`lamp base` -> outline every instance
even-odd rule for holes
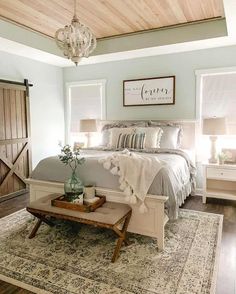
[[[89,132],[87,132],[86,137],[87,137],[87,141],[86,148],[90,148],[91,146],[91,133]]]
[[[210,164],[217,164],[218,162],[219,161],[215,158],[209,158],[208,161]]]
[[[210,137],[211,145],[211,158],[209,158],[208,162],[212,164],[214,164],[218,163],[217,155],[216,150],[216,146],[217,136],[210,136],[209,139]]]

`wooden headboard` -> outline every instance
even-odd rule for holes
[[[179,125],[182,127],[183,131],[183,135],[180,148],[185,149],[194,150],[195,148],[195,144],[196,126],[196,122],[192,120],[152,120],[153,121],[163,123],[169,123]],[[123,123],[127,122],[129,123],[143,121],[147,122],[151,120],[100,120],[99,122],[98,120],[98,128],[100,129],[106,124],[116,123],[119,122]]]

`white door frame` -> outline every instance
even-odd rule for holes
[[[102,120],[106,120],[107,116],[106,101],[106,79],[100,79],[98,80],[87,80],[72,82],[67,82],[66,85],[65,107],[65,140],[66,144],[68,144],[70,140],[69,135],[70,128],[71,110],[70,112],[71,106],[71,88],[79,86],[100,85],[101,103],[101,118]]]

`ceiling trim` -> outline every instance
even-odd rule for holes
[[[192,23],[191,25],[185,26],[172,27],[167,30],[159,30],[151,31],[141,34],[137,34],[115,38],[109,39],[103,39],[98,41],[97,46],[92,55],[93,56],[134,50],[168,45],[181,43],[214,38],[219,37],[227,36],[227,30],[226,23],[225,19],[219,18],[221,19],[217,19],[205,22],[197,23]]]
[[[135,35],[144,34],[146,33],[158,31],[171,29],[181,27],[187,26],[195,24],[198,24],[210,22],[216,20],[220,20],[225,19],[225,17],[219,16],[218,17],[214,17],[201,20],[192,21],[183,23],[165,26],[162,27],[145,30],[141,30],[139,31],[121,34],[114,35],[105,37],[97,38],[97,40],[104,40],[115,39],[124,37],[128,36],[127,37]],[[33,29],[26,25],[21,24],[6,17],[0,15],[0,19],[1,19],[19,27],[40,35],[49,39],[54,40],[54,37],[51,36],[41,32],[35,29]]]
[[[101,55],[92,56],[87,59],[83,59],[78,66],[100,63],[104,63],[109,62],[127,60],[132,59],[149,57],[161,55],[176,54],[176,53],[189,52],[199,50],[205,50],[213,48],[233,46],[236,45],[236,38],[230,39],[227,37],[220,37],[216,38],[202,40],[199,40],[190,42],[186,42],[155,47],[149,48],[119,52]],[[74,65],[69,65],[72,67]]]
[[[115,35],[99,38],[97,38],[97,40],[101,40],[116,39],[124,37],[129,37],[134,35],[145,34],[147,33],[159,31],[172,29],[197,24],[207,23],[213,21],[221,20],[225,20],[225,17],[218,16],[220,17],[215,17],[209,18],[202,20],[191,21],[189,22],[171,25],[146,30],[142,30],[134,32],[121,34]]]
[[[25,45],[21,43],[4,38],[0,37],[0,50],[9,54],[13,54],[19,56],[32,59],[36,61],[45,62],[43,63],[59,66],[59,67],[72,66],[72,64],[69,60],[54,54],[29,46]]]

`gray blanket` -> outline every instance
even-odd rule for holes
[[[149,194],[170,196],[166,204],[168,215],[170,219],[176,219],[178,216],[178,208],[184,201],[189,194],[194,191],[195,183],[195,168],[192,163],[187,154],[180,150],[156,149],[152,149],[150,150],[137,150],[142,153],[143,156],[146,152],[147,156],[157,156],[159,160],[161,160],[164,165],[156,176],[148,192]],[[108,188],[116,190],[119,190],[118,176],[114,176],[99,163],[98,159],[105,157],[115,150],[101,149],[91,149],[83,150],[81,154],[86,159],[84,164],[78,167],[77,171],[78,175],[85,185],[92,184],[99,187]],[[31,174],[33,179],[48,181],[64,182],[71,175],[71,171],[69,167],[63,165],[59,160],[57,156],[42,159]]]

